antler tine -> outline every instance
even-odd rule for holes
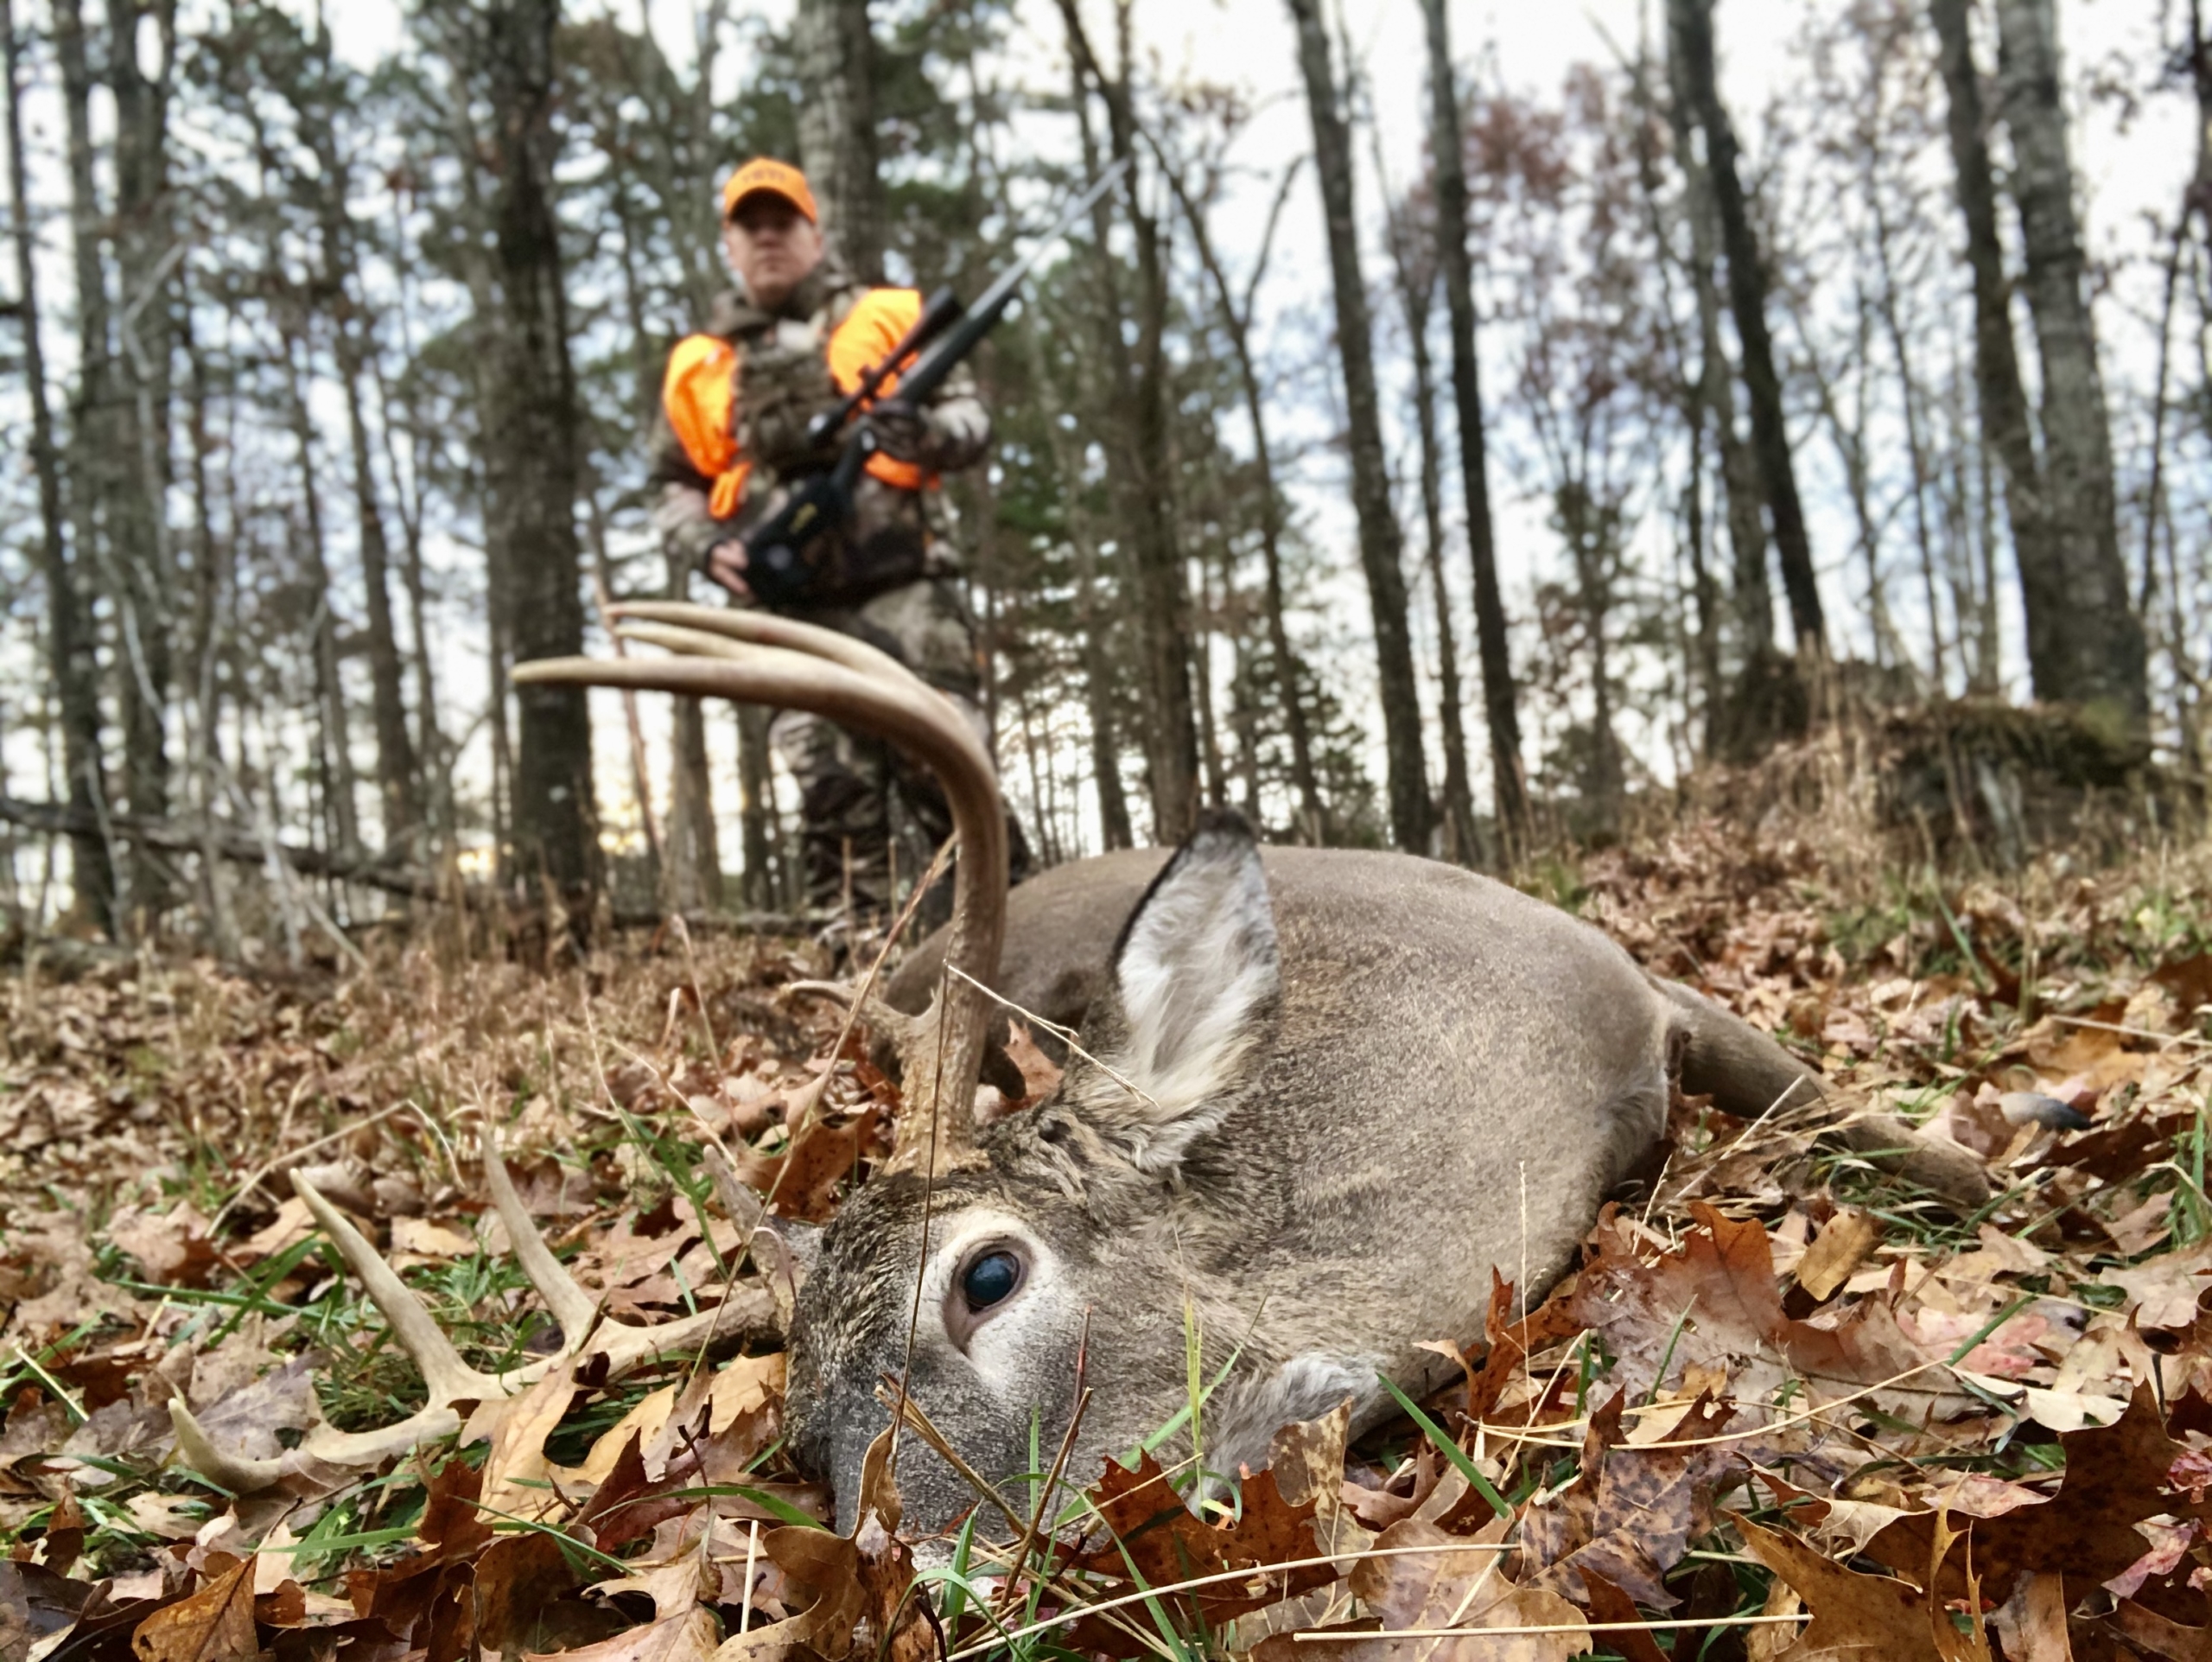
[[[254,1493],[281,1481],[289,1459],[302,1458],[344,1466],[369,1465],[448,1433],[461,1424],[457,1400],[497,1401],[512,1394],[509,1384],[470,1368],[418,1299],[364,1238],[303,1175],[292,1173],[293,1186],[423,1375],[428,1399],[423,1410],[393,1425],[363,1433],[340,1433],[326,1423],[316,1426],[291,1457],[254,1458],[224,1454],[179,1398],[168,1404],[180,1452],[187,1464],[236,1493]]]
[[[318,1423],[295,1451],[265,1459],[225,1454],[216,1447],[180,1397],[169,1402],[170,1416],[182,1462],[234,1493],[249,1495],[276,1486],[290,1470],[321,1464],[352,1468],[376,1466],[452,1433],[463,1423],[460,1411],[450,1404],[432,1404],[393,1425],[360,1433],[340,1433],[326,1422]],[[541,1364],[517,1376],[518,1384],[531,1382],[545,1371]],[[512,1394],[503,1388],[493,1391],[490,1400],[499,1400]]]
[[[626,625],[624,633],[700,655],[690,659],[596,660],[579,658],[537,660],[515,666],[518,683],[644,688],[805,710],[899,744],[931,769],[944,786],[961,844],[948,963],[986,986],[995,977],[1003,937],[1007,871],[1006,827],[994,767],[979,737],[942,696],[918,696],[924,686],[908,674],[862,673],[841,661],[849,653],[830,632],[779,619],[780,629],[799,646],[749,644],[691,629],[648,623]],[[921,1042],[903,1053],[908,1112],[902,1117],[892,1163],[900,1168],[926,1164],[941,1172],[970,1162],[974,1139],[973,1104],[989,1014],[986,999],[965,979],[952,977],[922,1024]]]
[[[498,1147],[496,1131],[487,1118],[483,1127],[484,1165],[487,1184],[524,1271],[540,1293],[563,1330],[564,1343],[554,1361],[587,1352],[607,1356],[612,1376],[646,1361],[693,1348],[728,1333],[774,1331],[778,1315],[772,1298],[761,1289],[730,1286],[717,1308],[667,1324],[640,1326],[608,1318],[601,1321],[601,1308],[554,1255],[516,1191]]]
[[[415,1360],[423,1372],[429,1404],[433,1408],[464,1399],[493,1400],[509,1394],[503,1381],[470,1368],[414,1293],[360,1233],[300,1172],[292,1173],[293,1187],[354,1274],[408,1354]]]
[[[652,1328],[607,1320],[594,1327],[597,1306],[553,1256],[516,1193],[487,1124],[485,1162],[488,1185],[522,1266],[563,1328],[562,1350],[497,1378],[470,1369],[416,1297],[363,1237],[307,1180],[294,1174],[295,1188],[424,1375],[429,1402],[415,1414],[391,1425],[359,1433],[340,1432],[327,1423],[317,1423],[295,1451],[263,1459],[224,1452],[179,1397],[168,1404],[182,1463],[236,1494],[258,1493],[277,1485],[291,1470],[319,1464],[362,1468],[407,1453],[461,1428],[460,1402],[505,1400],[587,1347],[608,1357],[610,1379],[662,1356],[696,1350],[721,1337],[776,1332],[779,1317],[772,1296],[762,1286],[731,1287],[716,1309]]]
[[[671,625],[737,641],[804,652],[866,674],[890,677],[906,685],[927,685],[899,660],[854,636],[755,610],[705,607],[689,602],[636,601],[620,603],[609,608],[612,618]]]
[[[609,1378],[617,1377],[645,1362],[696,1350],[723,1338],[781,1334],[781,1316],[769,1291],[758,1284],[728,1286],[717,1307],[667,1323],[645,1328],[612,1320],[601,1324],[587,1349],[592,1353],[607,1355]]]
[[[168,1410],[181,1463],[233,1494],[253,1494],[275,1486],[284,1475],[283,1457],[257,1458],[230,1455],[217,1448],[180,1396],[169,1398]]]
[[[543,1300],[564,1336],[564,1353],[582,1342],[591,1329],[599,1307],[555,1256],[516,1191],[499,1148],[496,1130],[488,1113],[484,1116],[481,1131],[484,1171],[495,1207],[505,1226],[518,1262]]]

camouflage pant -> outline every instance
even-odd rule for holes
[[[849,873],[855,914],[888,914],[894,902],[893,792],[916,835],[899,838],[898,876],[912,876],[953,831],[949,806],[938,784],[919,764],[894,748],[807,712],[784,710],[772,719],[769,740],[801,789],[803,863],[809,905],[817,910],[842,911]],[[948,697],[988,747],[988,728],[980,703],[980,665],[971,624],[950,579],[925,579],[884,592],[853,607],[812,608],[791,612],[797,619],[852,635],[888,653]],[[1009,817],[1014,875],[1018,880],[1027,865],[1026,845]]]

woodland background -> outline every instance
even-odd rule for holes
[[[1495,867],[1673,811],[1684,781],[1836,721],[1887,723],[1894,818],[2017,852],[2037,834],[2018,771],[2116,791],[2157,829],[2190,803],[2202,766],[2212,265],[2212,54],[2195,0],[1817,4],[1799,12],[1768,102],[1732,109],[1722,93],[1728,22],[1705,0],[1659,0],[1560,86],[1518,87],[1439,0],[1421,6],[1427,59],[1374,61],[1362,20],[1295,0],[1251,49],[1296,55],[1311,149],[1265,151],[1244,66],[1166,68],[1128,5],[808,0],[777,20],[704,0],[687,17],[552,0],[409,4],[372,70],[341,59],[320,11],[265,4],[5,0],[11,258],[0,278],[1,588],[1,898],[29,929],[191,933],[229,957],[467,883],[652,912],[792,907],[790,815],[753,714],[588,716],[581,692],[512,693],[509,665],[600,642],[607,599],[684,590],[644,525],[643,449],[664,353],[722,284],[713,187],[734,159],[766,150],[807,166],[842,258],[860,271],[974,295],[1084,175],[1127,156],[1134,180],[1048,263],[979,362],[1000,433],[994,465],[954,482],[1008,789],[1046,860],[1179,834],[1203,802],[1233,802],[1278,838],[1393,844]],[[2093,239],[2080,131],[2156,131],[2180,108],[2190,144],[2129,152],[2158,175],[2141,235]],[[1393,175],[1376,109],[1419,109],[1430,138],[1414,176]]]

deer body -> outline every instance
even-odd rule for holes
[[[1068,1470],[1079,1481],[1166,1423],[1188,1401],[1185,1303],[1194,1314],[1208,1380],[1235,1351],[1236,1365],[1199,1416],[1204,1464],[1223,1474],[1263,1464],[1274,1430],[1353,1398],[1356,1425],[1395,1411],[1382,1376],[1419,1395],[1453,1367],[1421,1340],[1479,1339],[1493,1270],[1539,1291],[1562,1271],[1606,1195],[1648,1161],[1663,1130],[1671,1061],[1707,1075],[1738,1111],[1762,1112],[1801,1077],[1785,1052],[1684,990],[1663,990],[1605,935],[1539,901],[1466,871],[1398,854],[1255,848],[1240,826],[1215,825],[1179,850],[1117,854],[1056,869],[1011,895],[1001,984],[1006,997],[1054,1020],[1081,1016],[1084,1048],[1154,1100],[1148,1103],[1077,1054],[1055,1098],[984,1130],[976,1167],[937,1181],[923,1244],[924,1182],[910,1175],[864,1185],[826,1232],[791,1334],[795,1446],[831,1473],[844,1509],[868,1442],[887,1421],[874,1385],[905,1370],[912,1323],[912,1396],[971,1464],[995,1480],[1029,1469],[1033,1410],[1048,1461],[1074,1409],[1079,1346],[1092,1397]],[[976,1503],[967,1481],[911,1442],[899,1471],[909,1522],[935,1527]],[[962,1266],[1001,1247],[1022,1258],[1023,1283],[982,1312],[963,1310]],[[912,999],[936,977],[934,942],[918,952],[892,991]]]
[[[1240,819],[1211,819],[1174,853],[1122,853],[1059,869],[1007,895],[1004,819],[989,757],[951,706],[900,665],[860,642],[775,616],[654,602],[616,608],[626,637],[671,648],[673,659],[549,659],[517,666],[517,683],[623,685],[804,708],[906,747],[944,781],[960,845],[953,922],[918,951],[891,991],[926,1015],[870,1012],[901,1054],[905,1100],[892,1156],[818,1235],[779,1229],[806,1270],[789,1334],[791,1446],[834,1487],[842,1525],[855,1525],[865,1457],[904,1393],[987,1487],[1046,1468],[1081,1408],[1066,1473],[1077,1486],[1191,1406],[1193,1379],[1221,1383],[1169,1444],[1223,1476],[1262,1463],[1274,1430],[1351,1398],[1362,1426],[1390,1411],[1384,1377],[1419,1392],[1452,1366],[1422,1341],[1475,1340],[1497,1267],[1533,1297],[1559,1275],[1606,1196],[1655,1151],[1671,1078],[1749,1118],[1815,1086],[1779,1046],[1685,989],[1650,977],[1599,932],[1503,885],[1406,855],[1257,848]],[[976,1131],[972,1102],[995,1015],[978,983],[1054,1020],[1080,1017],[1083,1041],[1051,1099]],[[897,1472],[907,1533],[939,1531],[977,1503],[976,1486],[921,1439],[904,1438]],[[1866,1120],[1852,1140],[1968,1206],[1988,1192],[1973,1156],[1926,1147],[1896,1121]],[[994,1496],[1019,1534],[1028,1508]]]

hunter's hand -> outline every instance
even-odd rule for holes
[[[732,539],[718,543],[709,551],[705,566],[707,576],[741,601],[753,599],[752,591],[743,575],[747,564],[747,551],[741,542]]]
[[[934,437],[928,416],[915,405],[899,399],[889,399],[874,405],[864,417],[880,452],[895,460],[918,464],[927,460]]]

